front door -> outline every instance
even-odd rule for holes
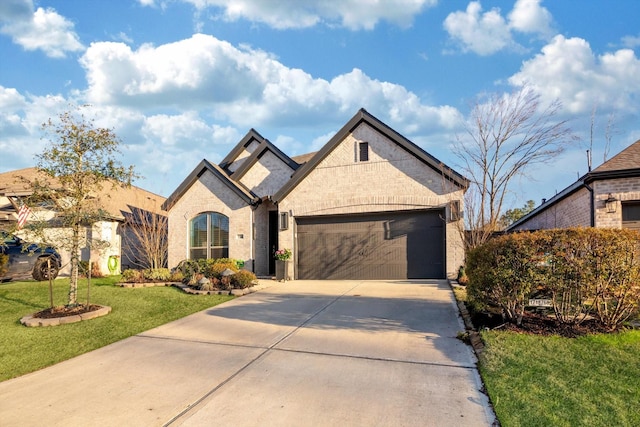
[[[276,251],[278,248],[278,211],[269,211],[269,229],[268,244],[269,252],[268,256],[269,260],[269,275],[275,274],[275,260],[274,256]]]

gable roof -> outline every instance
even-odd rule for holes
[[[161,213],[160,205],[166,200],[162,196],[155,194],[136,186],[122,187],[117,185],[113,188],[107,184],[97,193],[97,197],[103,209],[107,211],[113,218],[123,219],[125,214],[130,213],[132,208],[138,208],[155,213]],[[47,175],[40,173],[35,167],[22,169],[0,173],[0,196],[13,197],[28,196],[32,194],[31,186],[22,180],[33,181],[37,179],[44,180],[52,180]]]
[[[276,156],[284,163],[294,171],[297,170],[300,165],[280,150],[268,140],[264,139],[248,158],[246,158],[240,167],[231,174],[231,179],[239,181],[254,164],[267,152],[271,152]]]
[[[240,184],[232,180],[221,167],[211,163],[204,158],[178,187],[166,200],[162,206],[163,210],[168,211],[187,191],[205,172],[209,171],[248,204],[254,204],[258,203],[260,199],[256,195]]]
[[[578,180],[561,191],[548,200],[544,201],[541,205],[506,228],[506,231],[510,231],[576,192],[583,188],[589,189],[588,185],[595,181],[610,179],[634,177],[640,177],[640,139],[595,169],[578,178]]]
[[[424,163],[439,173],[443,174],[446,178],[461,188],[468,188],[468,180],[442,163],[437,159],[397,132],[385,124],[362,108],[327,142],[327,144],[302,166],[296,171],[291,180],[284,185],[272,198],[274,202],[278,203],[302,181],[307,176],[317,167],[320,162],[324,159],[356,128],[364,122]]]
[[[640,168],[640,139],[595,169],[593,172],[617,171],[635,169]]]
[[[318,152],[310,152],[312,153],[300,154],[302,155],[293,156],[290,158],[300,165],[302,165],[309,161]]]
[[[260,135],[255,129],[251,128],[248,132],[238,143],[227,155],[220,163],[219,166],[224,170],[228,171],[228,166],[230,166],[245,149],[254,141],[258,142],[260,144],[265,141],[265,138]]]

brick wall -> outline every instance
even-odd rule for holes
[[[595,181],[590,184],[594,191],[595,211],[595,227],[622,228],[622,203],[626,201],[640,201],[640,177],[638,178],[626,178]],[[586,188],[582,188],[572,195],[549,207],[516,228],[518,230],[527,230],[574,227],[578,226],[587,227],[591,226],[590,209],[590,193]],[[616,204],[616,212],[612,213],[607,212],[605,201],[610,194],[618,200]]]
[[[242,152],[236,157],[230,165],[228,165],[228,169],[232,172],[236,171],[243,163],[253,152],[259,145],[259,142],[252,140],[248,146],[244,148]]]
[[[601,227],[622,228],[622,208],[621,203],[628,201],[640,201],[640,177],[637,178],[627,178],[594,182],[594,190],[596,201],[596,226]],[[606,209],[605,201],[610,194],[618,200],[615,213],[608,213]]]
[[[590,215],[590,192],[585,188],[581,188],[574,193],[557,203],[551,204],[539,213],[517,227],[513,230],[530,230],[560,228],[576,227],[580,226],[585,227],[589,227],[591,222]]]
[[[275,194],[291,177],[293,170],[278,157],[270,151],[266,151],[257,161],[245,174],[239,181],[258,196],[262,197]]]
[[[293,218],[303,216],[327,215],[423,209],[446,207],[453,199],[462,202],[463,192],[445,181],[440,173],[431,168],[366,124],[362,124],[340,144],[289,194],[279,204],[280,211],[293,213]],[[456,223],[448,223],[446,227],[446,271],[449,276],[456,276],[458,267],[463,264],[464,254],[460,234]],[[293,226],[279,234],[279,247],[294,248]],[[361,140],[369,143],[369,160],[365,162],[358,162],[358,144]],[[295,261],[289,264],[293,268]]]
[[[252,225],[254,220],[252,207],[247,204],[234,192],[207,170],[188,190],[176,203],[168,213],[169,221],[169,250],[168,263],[170,268],[174,267],[182,260],[188,258],[188,231],[189,221],[200,213],[207,212],[217,212],[227,216],[229,220],[229,257],[245,261],[245,268],[251,270],[253,265],[252,244]]]

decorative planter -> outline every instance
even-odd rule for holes
[[[275,262],[276,276],[276,280],[279,281],[286,281],[288,270],[289,261],[280,260],[276,260]]]

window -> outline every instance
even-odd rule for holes
[[[450,218],[449,216],[450,221],[457,221],[463,218],[463,214],[461,211],[460,202],[459,200],[455,200],[451,202],[450,203]]]
[[[360,142],[359,145],[359,161],[363,162],[369,160],[369,146],[368,142]]]
[[[629,228],[633,229],[640,230],[640,202],[636,201],[630,202],[622,202],[622,224],[623,228]]]
[[[228,217],[218,213],[212,212],[200,214],[190,221],[189,259],[228,258],[229,226]]]

